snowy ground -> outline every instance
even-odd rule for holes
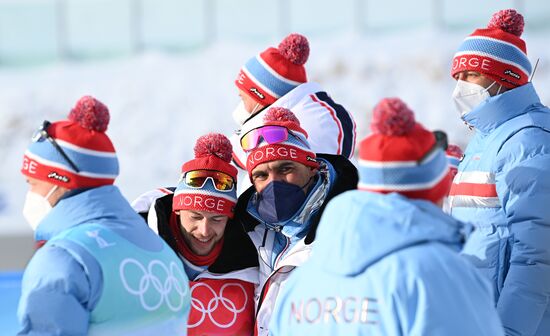
[[[22,155],[33,131],[44,119],[57,120],[64,118],[77,99],[84,94],[94,95],[109,106],[112,118],[108,132],[116,148],[122,171],[116,183],[129,200],[154,187],[172,185],[176,182],[181,164],[192,157],[192,148],[197,137],[205,133],[214,131],[230,134],[235,127],[230,113],[239,100],[233,81],[239,68],[251,56],[278,41],[260,44],[219,43],[203,51],[182,55],[147,53],[132,58],[91,63],[66,63],[37,68],[13,69],[0,68],[0,156],[4,163],[0,167],[0,237],[16,234],[31,234],[20,213],[26,190],[24,179],[19,172]],[[469,132],[459,120],[450,99],[454,84],[449,74],[449,67],[454,50],[467,33],[434,33],[430,31],[418,31],[405,34],[399,33],[361,37],[349,36],[310,39],[311,55],[306,66],[310,80],[320,82],[335,100],[347,107],[355,116],[358,126],[358,140],[366,135],[371,109],[382,97],[399,96],[417,113],[417,118],[428,127],[447,130],[451,141],[463,146],[468,142]],[[524,34],[532,63],[541,58],[534,82],[544,103],[550,105],[550,53],[548,32],[541,31],[535,34]]]

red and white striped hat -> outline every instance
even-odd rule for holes
[[[114,147],[106,133],[110,117],[108,108],[98,100],[90,96],[83,96],[69,113],[67,120],[50,123],[45,121],[33,137],[33,141],[25,152],[21,171],[24,175],[70,189],[83,188],[89,188],[113,184],[119,172],[119,165]]]
[[[194,149],[195,154],[195,158],[183,164],[181,169],[182,177],[175,191],[172,206],[173,211],[184,210],[207,211],[221,214],[232,218],[237,200],[236,188],[237,176],[238,171],[234,166],[230,164],[232,152],[232,146],[229,139],[221,134],[215,133],[211,133],[202,136],[197,139]],[[205,183],[201,188],[195,188],[188,186],[183,179],[185,173],[195,170],[207,170],[221,172],[231,176],[234,182],[234,186],[231,190],[223,191],[217,190],[214,186],[212,181]]]
[[[304,65],[309,57],[309,42],[305,36],[298,34],[290,34],[279,44],[278,48],[270,47],[258,55],[248,60],[246,64],[242,67],[235,82],[236,86],[255,100],[255,101],[263,106],[271,105],[278,99],[299,85],[307,81],[306,73]]]
[[[453,59],[451,72],[451,76],[463,71],[475,71],[485,75],[507,88],[514,88],[527,83],[532,70],[530,62],[527,56],[526,44],[521,38],[524,27],[524,17],[513,9],[506,9],[494,14],[486,28],[476,30],[462,42]]]
[[[318,168],[319,164],[316,159],[316,155],[311,149],[307,140],[308,136],[306,131],[301,127],[298,118],[288,109],[281,107],[272,107],[265,113],[262,125],[256,125],[253,123],[246,123],[241,132],[243,137],[251,130],[268,126],[280,126],[288,129],[288,138],[284,141],[272,144],[269,144],[264,138],[259,142],[256,148],[246,152],[247,159],[246,162],[246,168],[250,177],[255,167],[263,163],[272,161],[285,160],[298,162],[313,168]]]
[[[358,189],[384,193],[397,192],[410,198],[430,200],[435,203],[447,195],[451,182],[447,159],[443,149],[439,147],[434,134],[415,121],[414,114],[399,98],[385,98],[375,106],[371,126],[372,133],[360,142],[358,167],[359,173],[359,180]]]

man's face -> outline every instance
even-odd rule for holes
[[[181,226],[181,230],[185,241],[193,253],[200,256],[208,255],[214,248],[216,244],[223,238],[224,231],[228,220],[228,216],[206,211],[180,210],[179,215]]]
[[[472,83],[477,84],[485,88],[491,86],[488,91],[491,96],[498,94],[496,93],[501,93],[506,89],[498,83],[493,84],[494,80],[478,72],[472,71],[464,71],[458,73],[454,75],[455,80],[460,80]]]
[[[309,185],[307,184],[312,182],[311,178],[316,174],[317,170],[297,162],[286,160],[279,160],[260,164],[252,170],[252,182],[257,192],[261,192],[271,181],[282,181],[296,185],[304,188],[304,192],[307,192]]]
[[[260,105],[251,97],[247,94],[241,90],[239,90],[239,95],[242,100],[244,104],[245,109],[251,114],[252,114],[260,109]]]
[[[38,179],[27,177],[26,180],[30,191],[38,194],[44,197],[55,187],[55,185]],[[51,206],[53,207],[68,189],[62,187],[58,187],[47,199]]]

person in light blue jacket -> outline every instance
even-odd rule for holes
[[[489,284],[475,268],[458,254],[463,242],[462,224],[444,213],[440,207],[450,185],[448,162],[444,150],[446,137],[437,137],[415,122],[413,112],[398,98],[386,98],[375,107],[371,127],[373,134],[361,141],[359,156],[359,190],[349,191],[334,198],[328,205],[321,219],[310,260],[293,272],[282,291],[270,325],[270,335],[392,335],[493,336],[504,335],[501,323],[492,302],[492,290]]]
[[[186,335],[190,300],[187,276],[179,259],[168,245],[150,229],[113,184],[118,172],[118,162],[113,145],[105,133],[109,119],[108,108],[93,97],[85,96],[79,100],[69,115],[68,120],[52,123],[45,121],[35,134],[24,156],[22,172],[26,177],[29,188],[23,211],[24,216],[35,231],[35,237],[40,246],[24,271],[18,314],[21,325],[20,335]]]
[[[472,223],[476,228],[464,247],[463,255],[477,267],[492,283],[494,292],[494,301],[504,326],[507,335],[550,335],[550,110],[542,104],[529,78],[533,71],[526,54],[525,42],[521,39],[524,23],[523,17],[514,10],[503,10],[494,14],[487,28],[475,30],[461,45],[454,58],[451,73],[457,82],[453,97],[463,120],[476,132],[465,152],[464,159],[460,164],[450,192],[449,202],[452,216],[462,221]]]

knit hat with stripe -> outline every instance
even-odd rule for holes
[[[238,88],[246,93],[262,106],[267,106],[272,104],[278,99],[299,85],[307,81],[306,72],[304,66],[309,56],[309,44],[307,38],[299,34],[290,34],[279,44],[278,48],[270,47],[258,55],[250,59],[241,69],[235,82]]]
[[[415,121],[413,112],[398,98],[385,98],[377,104],[373,112],[373,118],[370,126],[373,133],[360,142],[358,167],[360,177],[358,189],[384,193],[397,192],[410,198],[430,200],[435,203],[447,195],[451,182],[447,160],[444,150],[436,146],[436,140],[434,134]]]
[[[115,150],[109,138],[105,133],[110,119],[109,110],[103,103],[90,96],[83,96],[68,115],[68,120],[51,123],[45,122],[33,137],[33,141],[25,152],[21,171],[24,175],[51,183],[68,189],[89,188],[113,184],[119,172],[119,165]],[[76,167],[72,167],[73,163]]]
[[[498,11],[492,17],[487,28],[476,30],[462,42],[453,59],[451,73],[453,77],[458,73],[464,71],[473,71],[481,73],[489,77],[505,87],[510,89],[527,83],[532,70],[531,64],[527,57],[526,43],[520,38],[523,32],[524,20],[522,15],[512,9]]]
[[[181,169],[182,177],[179,182],[175,191],[173,201],[173,211],[182,210],[191,210],[212,212],[233,217],[235,205],[237,201],[236,187],[237,177],[237,169],[230,163],[232,155],[232,146],[229,139],[221,134],[211,133],[202,136],[197,139],[194,149],[195,158],[183,164]],[[221,172],[231,176],[234,182],[231,190],[224,191],[218,190],[214,186],[212,178],[208,178],[202,187],[198,188],[191,187],[186,184],[184,178],[185,174],[195,170],[207,170]]]
[[[280,160],[286,160],[298,162],[310,167],[316,168],[320,167],[316,159],[316,155],[311,149],[307,140],[308,136],[306,131],[300,125],[298,118],[288,109],[281,107],[273,107],[268,110],[264,116],[262,125],[256,125],[253,123],[246,123],[241,131],[242,137],[254,129],[272,125],[285,127],[288,131],[288,138],[284,141],[278,143],[272,144],[267,143],[264,138],[260,140],[256,148],[246,152],[247,158],[246,167],[250,177],[255,167],[263,163]]]

